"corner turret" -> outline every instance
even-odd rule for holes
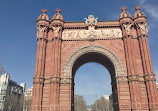
[[[53,30],[53,37],[57,38],[55,37],[59,38],[57,37],[61,38],[62,34],[61,36],[62,29],[64,25],[64,19],[62,15],[60,14],[61,10],[62,9],[56,9],[56,13],[53,17],[51,21],[50,26]]]
[[[137,28],[138,34],[138,36],[142,36],[140,35],[145,36],[143,35],[147,36],[148,36],[147,33],[148,32],[147,29],[147,19],[144,13],[140,11],[140,6],[138,6],[136,7],[135,8],[136,11],[134,15],[134,19],[133,19],[135,24]]]
[[[46,15],[47,11],[46,9],[42,9],[43,14],[42,14],[38,17],[36,26],[37,28],[37,38],[39,38],[46,37],[46,33],[44,33],[47,29],[49,26],[49,22],[50,24],[49,19],[49,18],[47,14]]]
[[[132,19],[131,15],[126,11],[127,6],[126,8],[126,6],[121,8],[122,12],[120,15],[119,19],[120,25],[123,31],[123,36],[131,35],[130,34],[130,30],[133,22]]]

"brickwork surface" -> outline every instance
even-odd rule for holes
[[[37,47],[36,62],[35,73],[33,81],[33,95],[32,102],[31,111],[74,111],[74,77],[75,73],[79,67],[85,63],[90,62],[96,62],[101,64],[108,69],[112,79],[112,83],[113,105],[115,111],[158,111],[158,100],[155,80],[156,80],[152,65],[151,60],[148,41],[147,28],[147,21],[146,17],[143,12],[140,11],[140,7],[136,7],[136,12],[133,19],[130,15],[126,10],[126,7],[123,7],[120,16],[119,20],[113,21],[99,21],[91,15],[87,18],[85,22],[64,22],[63,16],[60,14],[61,10],[59,9],[56,10],[57,13],[53,16],[51,22],[46,14],[47,10],[43,9],[42,12],[44,13],[40,15],[37,21]]]

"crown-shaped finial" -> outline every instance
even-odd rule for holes
[[[138,10],[140,10],[140,6],[136,6],[135,8],[136,12]]]
[[[56,8],[56,12],[58,12],[53,16],[52,20],[56,20],[54,19],[58,20],[56,19],[60,20],[64,20],[63,16],[60,14],[61,10],[59,7],[57,10]]]
[[[37,20],[40,20],[38,19],[43,20],[49,20],[49,18],[47,14],[45,13],[47,13],[47,9],[42,9],[42,11],[43,13],[39,16]]]
[[[126,7],[121,7],[122,12],[123,11],[126,11],[127,7],[125,6]]]
[[[60,13],[61,11],[61,9],[59,8],[55,10],[57,11],[55,12]]]
[[[44,13],[47,13],[47,9],[42,9],[43,14]]]

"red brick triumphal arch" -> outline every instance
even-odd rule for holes
[[[60,14],[61,10],[57,8],[56,13],[50,21],[48,16],[46,14],[48,10],[42,9],[43,14],[38,17],[37,24],[37,49],[36,62],[35,73],[33,81],[33,95],[32,102],[31,111],[74,111],[74,76],[78,68],[82,65],[88,62],[96,62],[101,64],[107,68],[111,76],[112,85],[113,105],[115,111],[158,111],[158,99],[155,80],[156,80],[152,65],[151,60],[148,41],[147,28],[147,21],[146,17],[144,13],[140,11],[140,7],[135,8],[136,11],[133,18],[126,10],[126,7],[123,7],[120,15],[119,20],[111,21],[100,21],[92,15],[89,15],[84,22],[64,22],[63,16]]]

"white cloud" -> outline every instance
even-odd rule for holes
[[[158,9],[157,5],[150,3],[145,0],[139,0],[139,3],[142,8],[148,13],[153,17],[151,18],[158,20]]]

